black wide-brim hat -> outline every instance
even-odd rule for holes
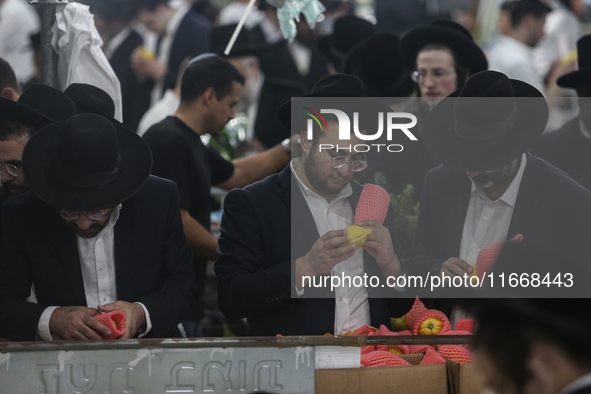
[[[152,161],[150,149],[141,137],[124,127],[113,123],[100,115],[92,114],[81,114],[74,116],[68,120],[54,123],[40,130],[28,141],[23,152],[23,173],[31,189],[40,199],[53,206],[74,211],[96,211],[114,206],[133,196],[142,186],[150,174]]]
[[[349,50],[362,41],[374,34],[375,30],[375,26],[370,22],[362,18],[352,15],[346,15],[337,19],[334,24],[333,32],[325,36],[321,37],[317,40],[317,46],[319,50],[334,66],[338,71],[341,67],[341,64]]]
[[[372,36],[354,47],[347,55],[342,65],[342,72],[360,78],[367,95],[371,97],[408,97],[414,90],[414,84],[410,77],[410,71],[403,60],[399,52],[399,40],[395,35],[387,33],[380,33]]]
[[[82,83],[72,83],[66,88],[64,92],[74,103],[76,107],[76,114],[95,114],[100,115],[108,119],[112,122],[121,125],[123,124],[115,118],[115,106],[113,98],[105,91],[93,85]]]
[[[258,40],[258,36],[248,29],[243,27],[240,32],[228,56],[228,57],[241,56],[258,56],[270,47],[267,44]],[[238,24],[230,24],[214,27],[211,31],[209,35],[210,52],[214,53],[225,58],[226,56],[224,52]]]
[[[426,120],[423,133],[424,141],[429,151],[440,163],[465,172],[478,172],[494,170],[510,163],[527,150],[543,134],[548,118],[548,105],[542,93],[532,86],[524,82],[510,79],[504,74],[493,71],[483,71],[470,77],[463,88],[445,98],[431,110]]]
[[[76,109],[74,103],[62,92],[52,87],[41,84],[34,84],[25,89],[17,101],[13,101],[5,98],[0,98],[0,121],[11,120],[36,128],[42,128],[56,121],[65,120],[76,114]]]
[[[427,25],[420,26],[407,31],[402,35],[400,45],[400,51],[406,62],[407,66],[411,68],[415,67],[417,55],[422,48],[429,44],[441,44],[447,46],[458,56],[461,63],[470,70],[470,74],[474,74],[488,69],[488,62],[484,53],[480,47],[474,42],[470,33],[463,27],[455,22],[444,20],[439,20]]]
[[[591,35],[582,36],[577,42],[578,64],[578,70],[572,72],[564,75],[557,79],[557,84],[562,87],[575,89],[582,83],[589,83],[591,80]]]
[[[315,85],[311,93],[300,97],[367,97],[367,95],[360,79],[354,76],[343,74],[333,74],[322,78]],[[281,105],[278,109],[276,115],[280,122],[289,129],[291,129],[291,100]]]

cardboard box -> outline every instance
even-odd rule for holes
[[[422,359],[423,355],[405,355],[400,356],[410,362],[412,366],[375,367],[344,369],[315,370],[315,394],[378,394],[393,393],[416,394],[448,394],[448,377],[446,365],[418,365]]]
[[[484,391],[476,373],[476,366],[472,363],[461,364],[451,360],[447,360],[446,364],[450,379],[452,391],[452,394],[479,394]]]

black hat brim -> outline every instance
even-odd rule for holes
[[[478,45],[468,37],[452,29],[435,25],[428,25],[415,28],[408,31],[401,37],[400,51],[408,67],[414,67],[418,52],[428,44],[438,43],[449,47],[459,57],[462,64],[470,70],[470,74],[474,74],[488,69],[488,62],[484,53]]]
[[[432,109],[426,120],[423,133],[425,145],[434,157],[441,163],[461,171],[470,172],[490,171],[501,167],[516,159],[523,153],[540,137],[544,130],[548,119],[548,106],[542,94],[532,86],[524,82],[516,80],[510,80],[516,99],[518,117],[512,127],[498,137],[480,140],[472,140],[460,137],[456,131],[454,115],[454,106],[460,93],[460,89],[444,99]]]
[[[35,128],[41,128],[53,123],[53,120],[33,109],[23,104],[4,98],[0,98],[0,121],[9,120],[17,121]]]
[[[576,89],[580,85],[587,82],[591,81],[591,68],[585,68],[585,69],[574,71],[570,73],[566,74],[562,76],[557,79],[557,84],[562,87]]]
[[[126,200],[135,194],[142,186],[149,176],[152,165],[151,151],[142,138],[125,127],[114,124],[118,137],[119,150],[121,159],[120,164],[120,172],[108,183],[102,186],[87,188],[71,185],[59,176],[56,166],[56,152],[62,129],[65,121],[60,121],[43,128],[36,133],[27,143],[23,152],[23,173],[31,189],[40,199],[53,206],[76,211],[96,211],[114,206]]]

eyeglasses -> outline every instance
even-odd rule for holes
[[[431,72],[431,76],[434,81],[438,82],[444,79],[450,75],[455,73],[455,69],[454,71],[438,69],[436,69]],[[429,73],[424,71],[418,72],[420,71],[415,71],[410,74],[411,79],[416,83],[424,83]]]
[[[80,214],[84,213],[88,219],[95,221],[99,221],[104,219],[111,214],[112,208],[107,213],[99,212],[93,211],[95,212],[82,212],[62,210],[60,211],[60,215],[63,219],[68,220],[75,220],[79,218]]]
[[[4,170],[5,169],[11,176],[16,177],[19,175],[21,168],[22,167],[11,164],[4,164],[0,163],[0,176]]]
[[[347,161],[345,156],[339,156],[333,157],[328,154],[325,150],[322,151],[328,156],[332,163],[332,167],[336,169],[341,168],[347,164],[348,164],[351,171],[355,172],[359,172],[367,168],[368,164],[364,153],[362,160]]]

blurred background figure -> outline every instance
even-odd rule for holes
[[[543,79],[538,74],[535,67],[533,51],[543,37],[546,15],[553,10],[538,0],[518,0],[505,3],[504,8],[510,14],[510,25],[508,31],[503,33],[489,51],[489,65],[491,70],[502,72],[510,78],[524,81],[535,87],[542,92],[546,91]]]
[[[228,57],[224,56],[224,51],[236,27],[236,24],[215,27],[210,34],[210,45],[212,52],[227,59],[245,78],[245,83],[238,103],[236,107],[236,118],[230,121],[225,130],[231,133],[230,137],[242,142],[250,141],[250,150],[260,151],[274,146],[290,136],[290,131],[279,122],[275,114],[280,105],[293,97],[305,94],[305,88],[303,84],[283,78],[266,76],[260,66],[259,57],[265,53],[269,46],[258,36],[248,29],[242,29]],[[237,128],[245,129],[242,132]],[[243,138],[239,134],[244,134]]]
[[[20,97],[21,91],[14,71],[10,65],[4,59],[0,58],[0,97],[10,100],[15,101]]]
[[[0,0],[0,57],[9,63],[15,71],[19,84],[24,88],[37,81],[37,77],[39,73],[35,61],[35,55],[34,42],[40,43],[40,21],[37,13],[34,8],[28,5],[26,0]]]
[[[591,35],[587,35],[578,40],[578,70],[560,77],[557,82],[560,87],[576,90],[578,97],[579,116],[572,119],[558,130],[543,136],[532,149],[532,153],[540,157],[571,175],[579,183],[591,191]]]
[[[131,55],[139,47],[144,46],[144,39],[132,24],[135,10],[133,0],[91,0],[86,3],[90,5],[90,10],[94,15],[95,25],[104,42],[103,47],[106,56],[121,84],[123,124],[134,131],[137,129],[140,119],[150,106],[150,94],[155,84],[149,79],[141,78],[133,71],[131,63]]]
[[[591,340],[587,334],[591,316],[587,311],[591,308],[591,299],[547,298],[530,299],[518,298],[484,298],[461,301],[477,318],[477,328],[474,339],[473,348],[477,367],[487,391],[498,394],[584,394],[591,393]],[[556,261],[563,259],[542,249],[529,246],[524,243],[514,243],[505,246],[495,266],[514,267],[526,263],[536,267],[556,267]],[[507,322],[510,322],[511,329],[507,331]]]
[[[181,64],[186,58],[191,58],[208,51],[208,38],[211,25],[205,18],[191,11],[189,4],[183,2],[174,8],[167,0],[137,0],[136,16],[138,21],[151,31],[158,35],[158,41],[154,53],[147,53],[136,50],[132,55],[132,67],[137,76],[154,81],[155,86],[152,92],[151,103],[153,104],[159,100],[167,89],[174,89]]]
[[[326,58],[328,70],[332,74],[342,71],[342,63],[346,55],[353,47],[374,34],[376,30],[374,24],[362,18],[352,15],[345,15],[334,22],[333,32],[317,39],[317,44],[320,51]]]

